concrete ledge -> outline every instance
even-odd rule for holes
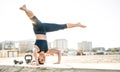
[[[36,66],[28,65],[25,63],[24,58],[24,57],[7,58],[0,58],[0,72],[120,72],[120,55],[111,55],[107,56],[109,55],[102,56],[104,55],[97,56],[93,55],[95,56],[62,56],[62,59],[61,64],[52,64],[57,61],[57,57],[55,56],[48,56],[46,60],[46,63],[43,65]],[[24,63],[20,65],[18,64],[14,65],[13,60],[15,59],[24,61]]]
[[[18,66],[14,65],[0,65],[0,72],[120,72],[120,69],[98,69],[84,68],[59,68],[55,67],[57,68],[51,67],[44,67],[44,64],[43,66],[39,65],[41,66],[24,66],[16,65]]]

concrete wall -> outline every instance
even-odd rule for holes
[[[62,58],[62,62],[64,63],[68,62],[66,63],[72,63],[70,62],[77,63],[120,63],[120,55],[92,55],[88,56],[63,56]],[[48,57],[48,61],[50,58],[51,57]]]
[[[19,65],[20,64],[14,65],[13,60],[15,59],[20,60],[24,60],[24,57],[8,58],[0,58],[0,72],[120,72],[120,55],[96,55],[92,56],[63,56],[61,62],[61,64],[51,64],[57,61],[57,56],[48,56],[46,60],[47,60],[45,64],[46,65],[42,65],[36,66],[28,65],[24,62],[23,64]]]
[[[19,52],[14,50],[0,50],[0,58],[4,58],[11,57],[18,57],[19,56]]]
[[[52,68],[48,67],[34,66],[35,67],[31,66],[33,67],[29,66],[11,66],[1,65],[0,68],[0,72],[120,72],[120,70],[104,69],[94,69],[80,68]]]

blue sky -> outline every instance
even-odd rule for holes
[[[76,48],[77,47],[77,43],[83,41],[92,41],[93,45],[93,47],[99,47],[97,46],[103,47],[107,47],[105,48],[112,47],[119,47],[120,45],[120,32],[119,34],[120,28],[119,29],[120,19],[120,0],[0,0],[0,24],[0,41],[9,40],[18,40],[31,39],[35,39],[35,37],[32,28],[31,22],[27,17],[24,12],[20,11],[19,8],[21,6],[24,4],[26,4],[29,9],[33,11],[36,16],[43,22],[58,23],[62,24],[63,23],[72,23],[81,22],[81,24],[83,24],[87,26],[87,28],[85,29],[77,28],[62,30],[56,32],[48,33],[47,36],[49,42],[51,42],[55,40],[56,39],[60,39],[64,38],[68,40],[69,42],[69,46],[72,47]]]

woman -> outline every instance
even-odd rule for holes
[[[26,5],[22,5],[24,6],[20,7],[21,10],[25,11],[26,14],[30,19],[33,23],[31,24],[33,24],[33,28],[36,38],[36,40],[33,51],[33,55],[35,59],[36,64],[40,63],[38,64],[44,64],[45,62],[45,53],[48,54],[54,54],[52,53],[58,54],[58,62],[56,62],[56,64],[60,64],[61,56],[60,51],[58,50],[53,49],[49,50],[48,51],[48,47],[46,33],[49,32],[55,31],[68,28],[78,27],[85,28],[86,26],[79,24],[81,23],[71,24],[73,23],[62,24],[48,23],[43,23],[39,20],[38,19],[33,13],[33,12],[26,8]],[[37,56],[37,53],[39,53],[39,56]]]

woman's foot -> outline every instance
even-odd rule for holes
[[[67,28],[71,28],[78,27],[85,28],[86,26],[79,23],[68,23],[67,26]]]
[[[86,28],[86,26],[79,23],[75,24],[79,27],[84,28]]]
[[[22,5],[24,6],[20,7],[20,10],[26,10],[26,5]]]

